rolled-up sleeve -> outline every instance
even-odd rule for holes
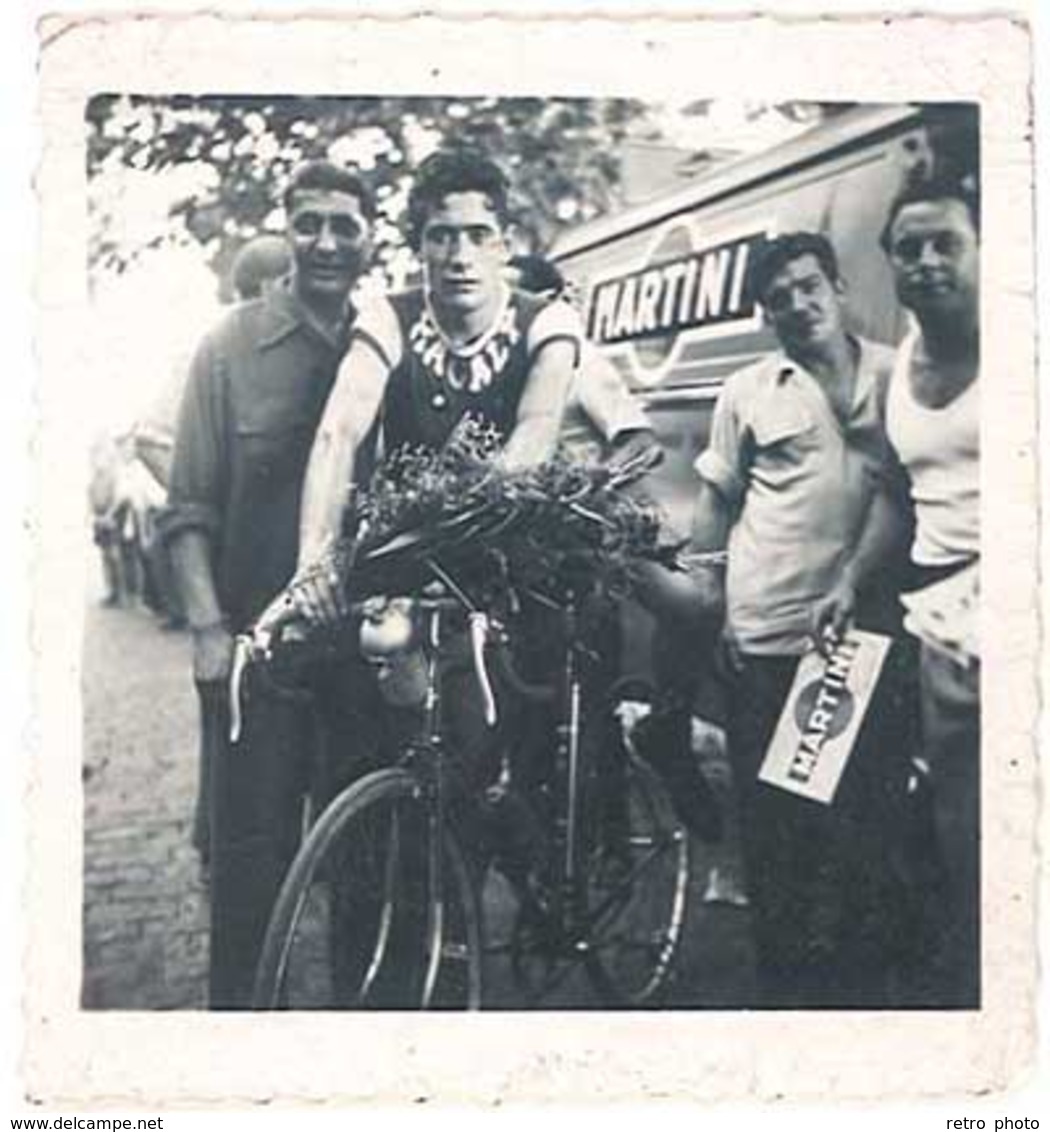
[[[702,478],[713,485],[728,502],[736,504],[742,496],[746,486],[746,469],[744,465],[744,434],[747,426],[740,416],[740,382],[731,376],[725,384],[716,404],[712,420],[708,446],[695,461],[694,468]]]
[[[213,340],[210,335],[201,345],[192,362],[179,413],[167,507],[161,522],[161,535],[167,540],[183,530],[196,529],[213,536],[220,530],[222,521],[222,503],[225,493],[226,462],[224,448],[226,429],[222,366]]]

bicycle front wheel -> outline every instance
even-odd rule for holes
[[[463,854],[449,827],[439,828],[434,807],[418,778],[408,770],[391,768],[366,775],[337,796],[318,819],[293,862],[274,905],[256,974],[254,1004],[258,1009],[415,1009],[431,1007],[477,1009],[481,998],[481,946],[478,898]]]
[[[680,944],[686,912],[690,875],[690,844],[688,834],[675,815],[668,793],[654,772],[641,760],[624,752],[622,763],[600,783],[589,804],[585,875],[587,934],[587,971],[598,994],[611,1006],[638,1007],[653,1001],[669,979]]]

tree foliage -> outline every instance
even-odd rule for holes
[[[90,257],[93,269],[122,270],[146,248],[187,234],[206,248],[210,263],[221,272],[240,245],[261,231],[280,227],[279,194],[291,170],[303,160],[325,156],[357,167],[375,192],[380,210],[376,251],[380,265],[387,266],[400,240],[399,228],[412,168],[437,145],[468,144],[483,148],[502,165],[512,181],[514,219],[526,245],[544,248],[562,227],[607,212],[615,205],[619,168],[616,150],[631,123],[644,114],[644,103],[622,99],[450,98],[151,96],[99,95],[89,102],[87,161],[93,188],[130,173],[171,174],[172,195],[162,224],[130,236],[119,222],[120,193],[93,192],[94,225]]]

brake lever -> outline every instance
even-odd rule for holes
[[[482,699],[486,724],[490,727],[495,727],[498,717],[497,704],[487,667],[485,656],[485,649],[491,626],[490,618],[484,611],[476,610],[469,613],[469,631],[473,663]]]
[[[232,745],[238,743],[241,735],[242,725],[241,689],[245,670],[255,657],[257,645],[252,634],[240,634],[235,638],[233,659],[229,681],[229,741]]]
[[[267,608],[248,632],[237,635],[234,641],[234,650],[228,687],[229,703],[229,740],[231,744],[238,744],[243,728],[242,689],[246,670],[252,663],[270,660],[273,654],[273,646],[275,638],[282,635],[287,638],[294,635],[296,612],[295,607],[286,594],[282,594]]]

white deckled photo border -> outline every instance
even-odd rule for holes
[[[569,16],[226,16],[216,14],[53,16],[40,26],[41,220],[37,283],[37,403],[34,595],[35,743],[26,802],[30,837],[25,967],[26,1090],[44,1104],[234,1104],[264,1100],[319,1103],[432,1099],[490,1104],[510,1100],[925,1098],[1003,1090],[1031,1066],[1035,1049],[1038,657],[1036,387],[1029,33],[1023,23],[1003,16],[818,19]],[[87,443],[78,406],[91,392],[78,383],[88,318],[84,105],[96,93],[542,94],[659,97],[682,90],[753,97],[876,102],[973,101],[981,105],[983,349],[990,361],[982,406],[984,1003],[980,1012],[836,1013],[689,1012],[536,1014],[301,1016],[118,1013],[80,1010],[82,818],[80,669],[84,582],[82,522]]]

